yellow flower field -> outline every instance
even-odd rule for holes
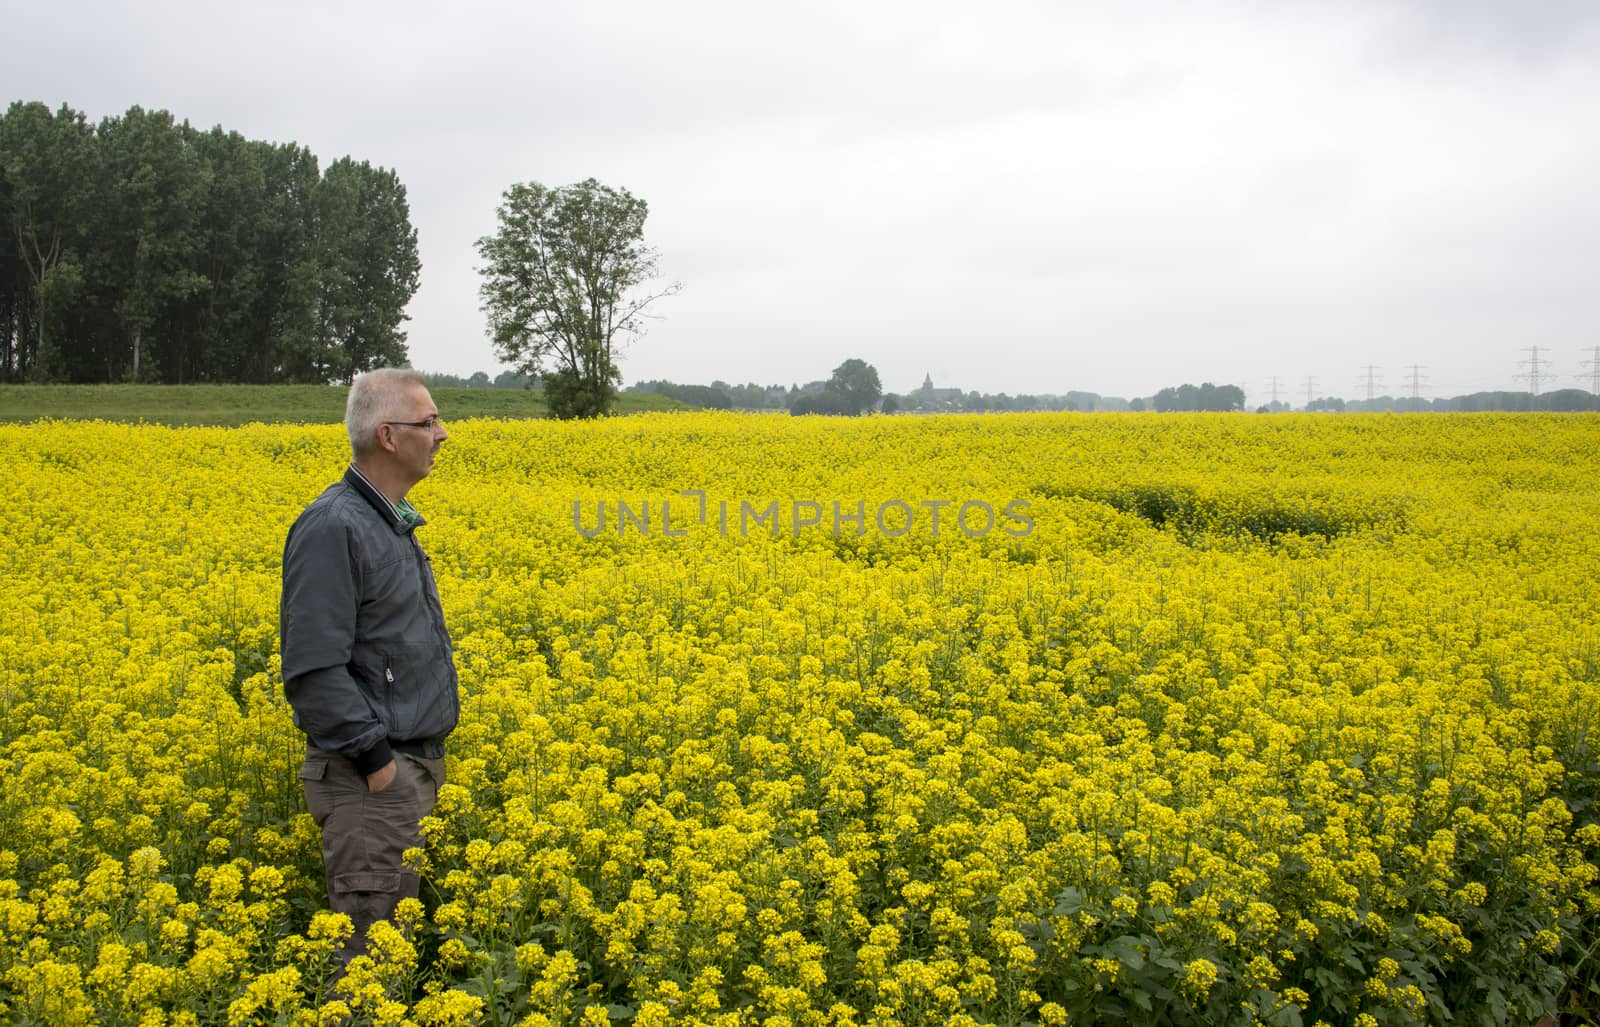
[[[847,420],[693,413],[566,423],[473,421],[455,424],[432,476],[412,491],[457,647],[464,708],[425,852],[425,899],[374,930],[373,953],[323,1002],[330,958],[349,924],[325,911],[317,841],[295,777],[302,748],[276,676],[278,569],[284,533],[301,508],[340,474],[348,451],[339,426],[192,429],[59,421],[0,429],[0,1021],[16,1024],[875,1024],[1517,1024],[1599,1008],[1600,418],[1583,415],[1266,416],[1041,415]]]

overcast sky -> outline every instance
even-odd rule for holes
[[[1422,396],[1526,386],[1536,346],[1543,390],[1590,384],[1600,336],[1600,9],[1596,0],[1286,0],[1224,3],[820,2],[345,3],[53,2],[10,6],[0,80],[5,99],[67,103],[96,120],[136,104],[259,139],[308,144],[325,166],[344,154],[395,169],[407,189],[424,268],[407,327],[413,365],[457,374],[499,370],[479,308],[476,239],[493,231],[500,194],[516,181],[561,185],[592,177],[649,201],[646,237],[682,290],[653,308],[660,318],[623,355],[624,378],[804,384],[854,356],[876,365],[888,392],[933,383],[985,391],[1145,395],[1181,381],[1239,384],[1252,402],[1316,394],[1363,398],[1369,364],[1381,393],[1410,394],[1414,364]]]

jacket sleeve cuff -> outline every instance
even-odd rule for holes
[[[380,740],[374,747],[354,757],[352,761],[358,773],[365,776],[370,774],[389,764],[394,758],[392,750],[387,740]]]

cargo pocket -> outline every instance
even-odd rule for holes
[[[331,811],[333,803],[328,793],[327,779],[329,759],[324,756],[308,756],[303,760],[298,773],[306,798],[308,811],[319,828],[324,824]]]

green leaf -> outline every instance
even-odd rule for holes
[[[1076,887],[1068,886],[1057,894],[1054,915],[1059,916],[1070,916],[1076,914],[1082,907],[1084,902],[1082,893]]]
[[[1141,939],[1135,936],[1126,935],[1116,938],[1107,944],[1106,949],[1123,965],[1133,970],[1141,970],[1145,964],[1145,952],[1141,944]]]
[[[1286,1004],[1273,1013],[1265,1022],[1272,1024],[1276,1027],[1304,1027],[1299,1007],[1292,1004]]]

